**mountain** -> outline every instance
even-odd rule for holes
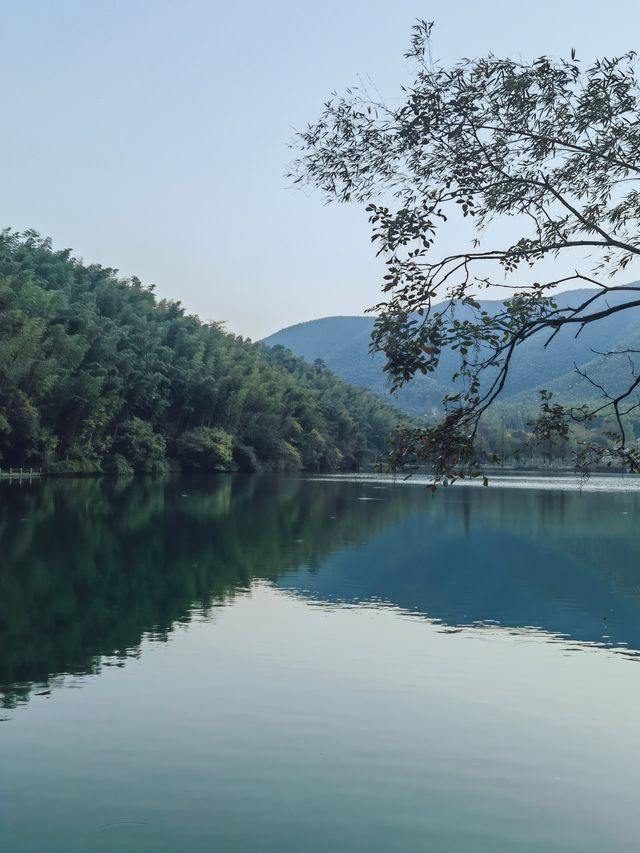
[[[503,401],[532,401],[537,399],[539,388],[547,388],[566,400],[588,399],[598,395],[597,390],[575,372],[575,365],[587,368],[595,380],[615,389],[627,387],[635,368],[627,353],[606,357],[599,353],[632,349],[640,350],[640,309],[634,308],[616,313],[586,327],[576,336],[577,327],[563,329],[546,348],[544,335],[530,339],[517,348],[502,397]],[[288,327],[264,339],[263,343],[270,347],[283,346],[310,362],[320,359],[336,374],[352,384],[365,388],[412,414],[430,413],[439,407],[444,394],[458,388],[450,379],[457,367],[457,355],[453,352],[444,352],[438,369],[428,377],[419,376],[390,398],[386,375],[383,370],[385,359],[382,353],[370,354],[369,347],[374,317],[325,317]],[[556,301],[560,308],[580,304],[597,291],[588,289],[580,289],[557,294]],[[607,305],[621,304],[638,295],[620,291],[608,295]],[[483,300],[481,307],[492,315],[502,308],[501,300]],[[461,306],[456,314],[461,320],[469,310]]]
[[[286,328],[264,339],[262,343],[271,347],[282,346],[309,362],[321,359],[330,370],[347,382],[372,392],[382,399],[394,402],[398,407],[411,414],[423,414],[438,407],[449,386],[445,383],[431,377],[419,375],[407,386],[398,390],[391,398],[389,394],[387,377],[384,372],[385,356],[380,353],[370,354],[369,348],[374,322],[373,317],[343,317],[339,316],[310,321]]]

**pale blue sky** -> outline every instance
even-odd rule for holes
[[[490,51],[529,58],[542,54],[567,54],[573,46],[583,59],[639,48],[640,15],[634,2],[499,2],[384,0],[229,2],[178,0],[0,0],[0,64],[3,120],[0,141],[1,226],[37,229],[88,262],[100,262],[157,285],[158,295],[179,298],[188,309],[207,319],[226,320],[231,331],[257,338],[295,322],[332,314],[360,314],[379,298],[380,266],[373,258],[365,213],[354,208],[323,205],[321,198],[289,189],[284,178],[292,129],[316,117],[326,96],[369,74],[385,97],[393,97],[409,70],[403,58],[414,18],[435,19],[434,56],[449,61]]]

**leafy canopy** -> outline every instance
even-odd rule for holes
[[[373,348],[385,352],[392,391],[419,373],[433,373],[444,350],[456,350],[460,360],[455,375],[458,390],[445,396],[442,420],[431,428],[403,431],[393,458],[396,465],[418,462],[432,464],[437,479],[463,474],[485,463],[474,442],[481,417],[502,392],[518,345],[537,335],[549,342],[560,333],[573,334],[615,312],[640,306],[640,286],[625,286],[623,299],[609,305],[608,295],[624,290],[610,279],[640,255],[640,96],[633,52],[584,66],[572,51],[570,60],[542,57],[530,63],[489,56],[446,67],[430,59],[431,24],[420,20],[414,27],[407,57],[416,69],[399,102],[389,106],[361,87],[330,98],[318,120],[296,136],[297,157],[290,172],[295,181],[319,188],[329,200],[362,203],[369,214],[375,244],[387,267],[373,338]],[[621,462],[631,470],[640,470],[640,458],[624,427],[624,416],[638,406],[639,373],[628,387],[613,394],[594,381],[593,404],[567,408],[543,393],[540,429],[545,436],[566,434],[569,423],[608,413],[614,416],[618,432],[610,446],[584,443],[575,461],[585,468],[596,462]],[[508,288],[510,296],[496,314],[483,311],[476,297],[488,287]],[[553,293],[571,284],[587,285],[597,291],[567,307],[557,307]],[[449,254],[441,248],[442,237],[457,228],[459,250]],[[575,271],[563,276],[545,275],[550,260]],[[472,240],[461,237],[471,228]]]
[[[225,332],[219,323],[206,324],[185,312],[178,302],[157,299],[138,279],[123,280],[113,270],[80,262],[67,251],[53,251],[50,242],[33,232],[19,233],[0,231],[0,467],[38,466],[52,473],[155,473],[174,465],[197,470],[308,470],[353,469],[373,463],[384,450],[387,435],[401,419],[391,406],[341,381],[325,368],[309,365],[281,348],[271,349]]]

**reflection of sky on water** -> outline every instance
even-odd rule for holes
[[[283,583],[278,585],[279,592],[304,600],[309,607],[317,607],[330,613],[337,610],[370,611],[386,611],[399,619],[427,622],[437,633],[448,635],[461,634],[471,640],[483,640],[511,638],[514,642],[523,641],[558,643],[566,653],[598,652],[605,651],[632,661],[640,661],[640,650],[629,647],[625,641],[613,645],[608,635],[603,635],[601,641],[575,640],[567,633],[554,633],[539,626],[506,627],[495,621],[490,620],[478,621],[463,625],[450,625],[440,619],[431,619],[425,613],[405,610],[388,601],[373,598],[369,600],[337,601],[330,602],[316,596],[308,589],[301,590],[290,588]]]
[[[142,641],[140,658],[104,670],[99,677],[79,679],[83,690],[59,690],[12,713],[12,722],[1,726],[0,817],[6,849],[34,853],[112,853],[116,851],[223,851],[394,853],[398,850],[477,851],[482,853],[635,851],[637,844],[638,730],[636,716],[638,687],[631,668],[615,654],[571,654],[535,635],[526,637],[468,629],[448,635],[425,619],[402,614],[392,608],[319,606],[258,579],[247,592],[173,630],[170,643]]]

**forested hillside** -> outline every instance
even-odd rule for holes
[[[320,358],[327,367],[347,382],[370,391],[383,400],[392,402],[406,412],[419,416],[431,413],[440,408],[440,404],[448,389],[444,384],[431,376],[418,375],[409,383],[390,396],[387,375],[384,371],[385,357],[382,353],[371,354],[369,350],[374,323],[374,317],[336,316],[305,322],[284,329],[270,336],[262,342],[269,346],[283,346],[310,362]]]
[[[50,242],[33,232],[22,234],[6,231],[0,235],[0,466],[41,466],[52,472],[158,471],[173,463],[194,470],[238,470],[355,469],[382,454],[388,433],[398,421],[398,413],[367,392],[349,386],[323,367],[309,365],[281,349],[270,349],[225,332],[218,324],[206,324],[185,312],[178,302],[160,300],[137,279],[121,280],[113,269],[80,263],[69,250],[53,251]]]

